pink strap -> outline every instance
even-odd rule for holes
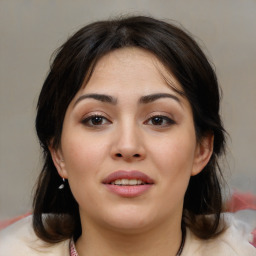
[[[73,239],[71,239],[70,244],[70,256],[79,256],[76,250],[75,245]]]

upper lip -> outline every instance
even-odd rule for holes
[[[128,171],[120,170],[115,172],[114,172],[108,175],[102,182],[104,184],[111,184],[111,182],[112,182],[119,179],[135,179],[140,180],[147,184],[153,184],[154,182],[154,180],[152,179],[147,175],[139,171]]]

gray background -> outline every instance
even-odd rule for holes
[[[225,176],[231,189],[236,188],[242,191],[248,191],[256,194],[255,178],[256,136],[256,0],[159,0],[110,0],[106,1],[66,0],[0,0],[0,137],[0,219],[11,217],[24,213],[31,209],[31,193],[33,185],[41,167],[40,156],[40,151],[35,134],[34,122],[36,103],[39,92],[49,67],[49,59],[53,51],[78,29],[89,22],[122,14],[144,14],[167,20],[176,20],[192,33],[214,64],[223,90],[222,113],[225,125],[231,137],[228,142],[228,157],[224,164]]]

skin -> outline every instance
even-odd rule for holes
[[[99,60],[88,83],[83,86],[71,102],[67,110],[64,121],[60,147],[56,149],[50,148],[54,162],[60,176],[68,180],[73,194],[79,205],[83,233],[76,243],[77,250],[80,256],[101,255],[175,255],[180,245],[181,239],[181,221],[184,196],[190,177],[199,173],[207,163],[212,153],[213,138],[209,135],[201,139],[199,144],[196,138],[191,107],[187,99],[175,91],[172,86],[182,91],[181,85],[151,53],[137,48],[126,48],[113,51]],[[123,197],[108,190],[102,182],[109,174],[118,170],[137,170],[144,173],[154,180],[154,185],[142,195],[130,198]],[[140,103],[141,97],[158,93],[165,93],[173,96],[159,98],[147,103]],[[108,95],[114,99],[112,103],[84,96],[92,93]],[[171,86],[165,82],[170,81]]]

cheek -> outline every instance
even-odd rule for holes
[[[189,139],[189,134],[186,136],[176,137],[165,139],[162,143],[158,143],[158,146],[153,148],[153,152],[151,151],[152,155],[154,155],[155,163],[159,164],[159,172],[161,170],[167,174],[172,175],[178,174],[180,175],[184,173],[190,172],[192,169],[194,157],[195,149],[195,143],[193,139]]]
[[[101,143],[101,144],[91,137],[87,136],[80,136],[78,132],[77,134],[67,137],[63,140],[62,147],[63,155],[65,163],[65,166],[69,179],[72,180],[76,179],[78,183],[79,182],[92,175],[97,175],[100,168],[98,167],[101,165],[105,155],[106,150],[106,146]]]
[[[170,136],[167,140],[167,138],[157,145],[159,146],[154,148],[154,152],[151,152],[154,157],[154,163],[158,171],[158,177],[159,183],[164,185],[160,187],[165,196],[165,200],[168,202],[174,202],[169,206],[171,207],[175,205],[181,205],[190,179],[194,161],[195,146],[196,144],[195,136],[190,132],[185,132],[176,136]],[[163,200],[160,197],[159,200]]]
[[[182,208],[184,196],[191,176],[191,172],[193,167],[194,157],[194,145],[193,140],[187,139],[190,137],[183,136],[182,139],[176,139],[174,138],[168,142],[163,143],[162,147],[154,150],[162,153],[160,155],[158,152],[158,158],[155,158],[155,162],[159,171],[159,184],[164,184],[161,187],[162,194],[164,194],[164,203],[169,202],[169,208],[168,208],[177,209]],[[163,200],[160,195],[159,199],[159,200]]]
[[[78,135],[76,136],[69,136],[69,139],[63,140],[62,148],[63,154],[67,176],[71,191],[79,205],[91,205],[87,202],[95,202],[95,198],[94,192],[99,181],[100,183],[99,174],[101,169],[104,161],[104,155],[105,147],[103,150],[103,145],[99,145],[96,141],[91,138],[85,138]],[[102,147],[102,149],[99,148]]]

